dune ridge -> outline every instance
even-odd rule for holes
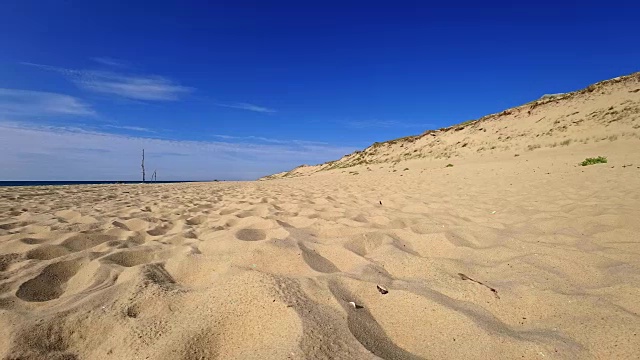
[[[375,143],[367,148],[344,156],[340,159],[317,165],[302,165],[292,170],[263,177],[262,180],[310,175],[319,172],[344,169],[356,170],[360,166],[388,163],[397,164],[401,162],[417,159],[439,159],[489,157],[499,154],[520,154],[542,148],[549,148],[623,139],[638,139],[640,126],[637,120],[640,115],[640,71],[632,74],[596,83],[580,90],[568,93],[545,95],[538,100],[477,119],[437,130],[429,130],[419,135]]]
[[[0,187],[0,358],[9,359],[633,359],[640,347],[640,240],[640,126],[638,73],[595,86],[593,90],[547,97],[538,104],[414,138],[372,147],[362,152],[363,163],[353,164],[356,154],[336,162],[349,168],[327,165],[301,168],[286,176],[272,176],[269,181],[200,183]],[[608,162],[580,167],[582,159],[606,155]],[[570,138],[567,145],[550,145]]]

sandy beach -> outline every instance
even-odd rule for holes
[[[521,107],[480,121],[395,142],[384,143],[329,164],[301,168],[257,182],[236,182],[0,188],[0,356],[7,359],[574,359],[637,359],[640,342],[640,86],[638,74],[582,92]],[[581,160],[604,155],[608,163],[580,167]]]

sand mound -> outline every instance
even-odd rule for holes
[[[42,270],[38,276],[21,284],[16,292],[16,296],[24,301],[33,302],[39,302],[52,300],[61,296],[64,292],[64,287],[69,279],[75,275],[82,265],[82,260],[70,260],[56,263],[47,266]]]

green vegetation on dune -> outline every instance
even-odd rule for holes
[[[597,164],[602,163],[606,163],[608,162],[607,158],[602,156],[599,156],[595,158],[587,158],[579,164],[582,166],[594,165]]]

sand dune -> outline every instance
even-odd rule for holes
[[[625,115],[609,125],[586,118],[575,127],[569,125],[560,137],[543,137],[532,131],[513,140],[532,120],[506,121],[506,115],[420,138],[405,147],[440,138],[439,155],[448,145],[457,156],[418,156],[395,163],[394,155],[346,168],[295,173],[300,177],[254,182],[0,188],[0,356],[9,359],[376,359],[636,359],[640,345],[640,168],[640,113],[619,110]],[[563,100],[583,110],[566,109],[561,101],[536,106],[531,116],[550,118],[564,112],[590,113],[592,108],[633,107],[640,102],[637,77],[610,83],[602,99],[595,97],[596,91],[569,96]],[[606,164],[579,167],[580,160],[600,155],[609,157]],[[512,138],[483,153],[476,150],[492,141],[488,136]],[[544,146],[527,151],[528,144],[549,144],[562,138],[573,139],[567,146]],[[402,143],[382,146],[394,152]],[[426,144],[416,153],[429,154]],[[377,285],[389,290],[382,295]]]
[[[540,99],[523,105],[446,128],[427,131],[423,134],[374,144],[362,151],[357,151],[337,160],[314,166],[303,165],[290,171],[268,176],[263,179],[303,176],[333,170],[356,171],[373,165],[394,164],[411,160],[428,159],[436,160],[440,159],[475,158],[481,160],[507,154],[516,155],[545,148],[566,147],[603,141],[636,140],[640,139],[640,72],[597,83],[581,90],[564,94],[545,95]]]

